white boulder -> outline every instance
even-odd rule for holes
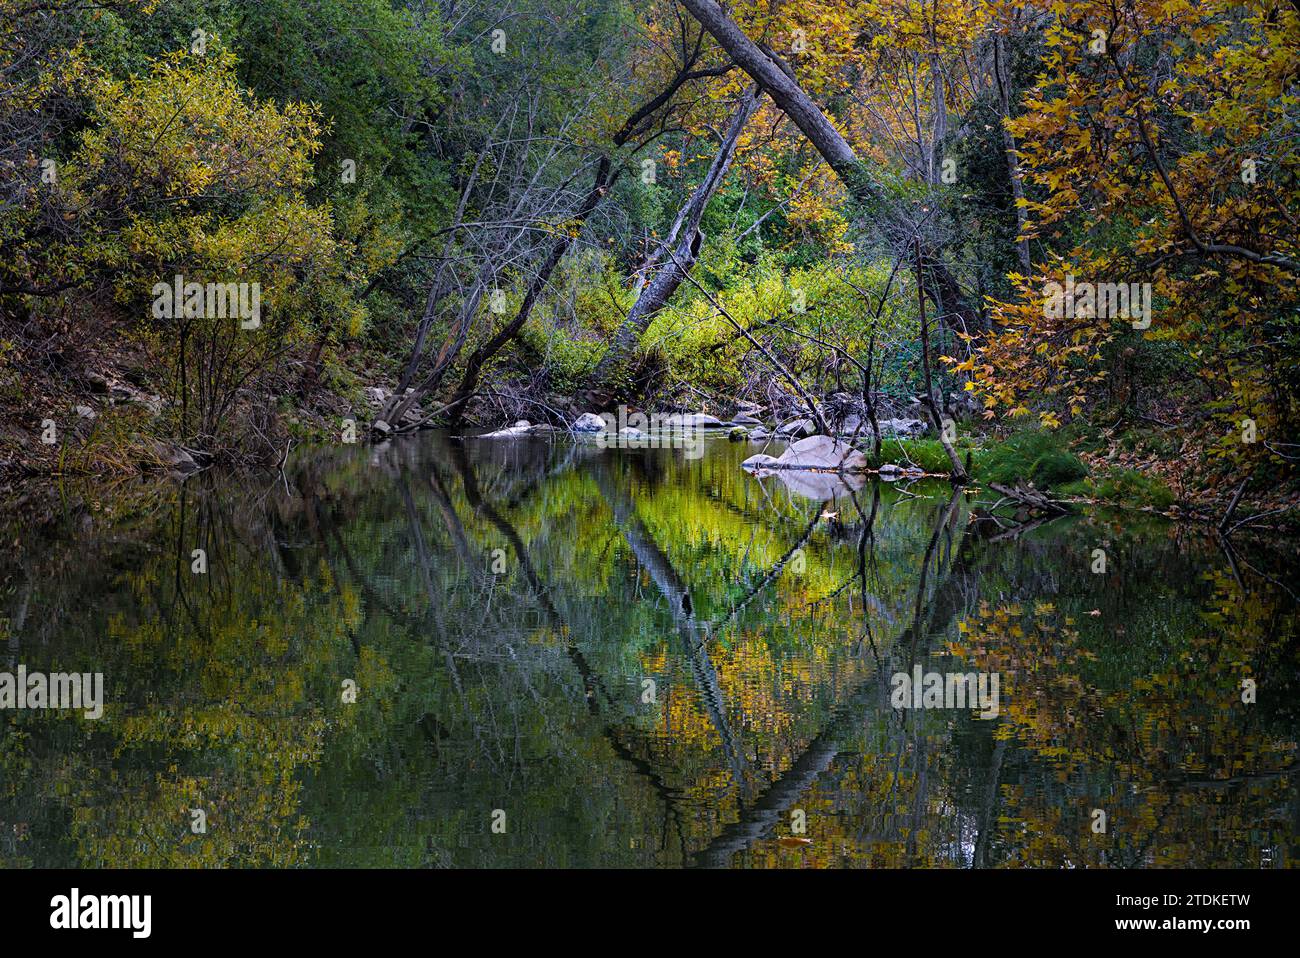
[[[805,437],[813,435],[817,428],[811,419],[799,419],[780,425],[776,431],[777,435],[785,437]]]
[[[906,438],[914,438],[924,435],[928,430],[928,426],[923,420],[917,419],[888,419],[880,422],[881,434]]]
[[[694,429],[703,428],[723,428],[725,424],[715,416],[703,413],[656,413],[652,420],[663,427],[672,428],[690,428]]]
[[[588,412],[580,415],[571,427],[571,431],[579,433],[599,433],[606,431],[606,423],[604,419],[595,413]]]
[[[807,470],[863,471],[866,467],[865,457],[856,449],[831,437],[819,435],[803,439],[792,444],[777,458],[765,455],[757,455],[744,460],[742,467],[753,470],[771,469],[776,470],[800,469]]]

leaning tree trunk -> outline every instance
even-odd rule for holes
[[[576,233],[607,193],[613,180],[609,157],[602,157],[599,163],[594,184],[574,216],[574,229],[557,240],[529,285],[516,316],[485,343],[479,346],[470,356],[455,398],[446,410],[451,414],[451,426],[456,426],[462,421],[465,405],[475,392],[483,366],[520,332],[537,301],[549,284],[551,276],[572,244]]]
[[[739,104],[705,177],[682,208],[667,236],[656,248],[642,268],[642,276],[647,277],[630,311],[615,333],[609,347],[592,374],[588,398],[602,406],[608,401],[610,390],[624,370],[642,336],[655,316],[667,303],[698,259],[703,239],[699,226],[708,204],[721,185],[735,155],[741,133],[757,109],[762,95],[760,88],[756,85],[748,90]],[[666,256],[668,260],[648,278]]]
[[[784,64],[749,38],[715,0],[681,0],[682,4],[718,42],[737,64],[749,74],[803,133],[835,172],[865,214],[876,218],[882,226],[892,228],[892,239],[901,257],[909,255],[908,248],[916,231],[887,201],[885,194],[855,152],[826,115],[804,91]],[[930,281],[929,289],[935,301],[958,316],[967,333],[982,328],[982,315],[962,296],[955,278],[935,250],[924,250],[923,256]]]

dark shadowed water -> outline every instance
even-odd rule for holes
[[[1200,529],[1127,512],[1070,517],[1028,529],[980,518],[991,497],[938,483],[848,486],[813,476],[793,484],[747,476],[737,464],[755,449],[716,440],[698,460],[678,450],[608,450],[544,440],[453,441],[432,434],[376,449],[357,446],[297,452],[283,480],[198,475],[185,483],[66,488],[46,513],[5,520],[0,572],[3,670],[102,672],[105,706],[97,721],[75,711],[0,710],[0,865],[110,866],[1288,867],[1299,857],[1297,575],[1293,543],[1242,542],[1227,550]],[[986,718],[969,707],[893,708],[894,675],[913,671],[997,676],[998,699]]]

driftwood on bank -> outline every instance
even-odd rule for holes
[[[1022,506],[1042,512],[1059,515],[1066,514],[1072,511],[1072,507],[1068,503],[1058,500],[1051,499],[1047,494],[1017,481],[1016,485],[1012,487],[997,483],[989,483],[990,487],[1004,497]]]

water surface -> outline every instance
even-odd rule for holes
[[[846,485],[750,478],[737,465],[753,448],[716,440],[699,460],[675,450],[605,450],[545,440],[463,441],[430,434],[376,448],[353,446],[297,452],[283,479],[199,475],[186,482],[67,487],[38,515],[28,505],[3,523],[0,600],[8,669],[103,672],[107,706],[97,722],[72,712],[0,711],[0,864],[49,866],[1286,867],[1298,859],[1296,577],[1293,545],[1252,541],[1227,548],[1198,529],[1132,513],[1090,514],[1027,527],[981,518],[990,497],[939,483]],[[999,713],[891,707],[891,676],[921,670],[999,675]],[[207,573],[192,572],[194,549],[206,551]],[[1256,683],[1257,701],[1242,703],[1244,679]],[[1107,572],[1095,574],[1096,548],[1106,551]]]

